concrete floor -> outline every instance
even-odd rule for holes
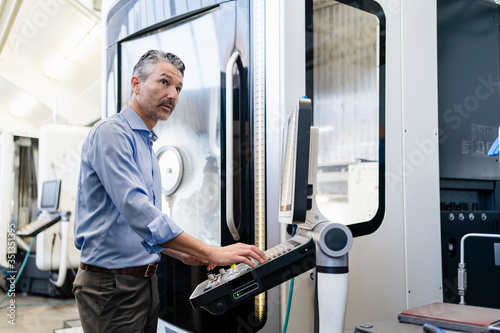
[[[7,298],[0,306],[0,333],[84,333],[79,324],[77,308],[73,298],[68,298],[63,299],[39,296],[16,294],[14,298]],[[421,326],[415,325],[406,325],[400,324],[395,321],[383,322],[372,323],[375,329],[366,332],[422,332]],[[184,332],[160,320],[158,327],[158,332]],[[10,299],[14,299],[16,307],[12,310],[4,307],[9,306]],[[15,326],[9,323],[11,311],[15,316]],[[0,288],[0,300],[4,298],[5,293]],[[348,329],[343,333],[353,333],[354,329]],[[64,328],[66,321],[72,328]],[[22,304],[37,304],[23,307]],[[446,330],[445,332],[456,332],[454,331]]]
[[[15,297],[7,297],[5,301],[0,305],[0,332],[5,333],[11,332],[14,333],[58,333],[64,326],[65,321],[76,321],[78,327],[78,314],[76,305],[73,298],[67,298],[63,299],[29,295],[16,294]],[[15,308],[4,308],[11,305],[10,300],[15,300]],[[5,296],[5,292],[0,289],[0,301]],[[34,304],[38,305],[22,306],[22,304]],[[15,321],[9,323],[11,316]],[[79,332],[83,332],[80,328]],[[74,329],[72,332],[78,331]],[[15,325],[10,324],[15,322]],[[70,330],[65,330],[64,333]]]

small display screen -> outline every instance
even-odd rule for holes
[[[298,110],[294,109],[289,118],[287,126],[284,129],[283,142],[283,146],[281,178],[281,191],[280,210],[281,212],[293,210],[293,200],[295,175],[296,161],[296,146]]]
[[[60,187],[61,183],[60,180],[49,180],[43,182],[40,203],[40,208],[43,210],[52,211],[56,211],[59,205],[60,191]]]

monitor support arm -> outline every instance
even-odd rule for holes
[[[61,216],[60,226],[61,230],[61,244],[60,255],[59,268],[57,280],[51,280],[49,281],[58,287],[63,287],[66,278],[67,271],[68,267],[66,258],[67,259],[69,231],[69,224],[71,212],[68,211],[60,212]]]
[[[339,333],[344,332],[344,325],[346,312],[348,292],[348,252],[352,246],[353,238],[352,234],[349,228],[342,224],[325,221],[315,225],[314,229],[306,229],[299,227],[296,234],[306,234],[313,238],[316,244],[316,258],[315,281],[316,304],[315,333],[324,333],[328,332]]]
[[[336,223],[328,222],[317,226],[313,231],[316,247],[316,293],[317,307],[316,311],[318,320],[315,323],[315,332],[323,333],[328,332],[336,332],[340,333],[344,332],[344,326],[347,303],[348,291],[348,252],[351,248],[353,239],[351,231],[344,225]]]
[[[316,127],[311,127],[309,167],[308,182],[311,188],[308,198],[310,207],[306,214],[306,220],[304,226],[298,225],[297,234],[305,234],[314,239],[316,246],[315,292],[316,300],[315,333],[324,333],[328,332],[343,333],[347,303],[348,291],[348,252],[352,246],[353,236],[349,228],[343,224],[330,222],[321,213],[316,202],[317,149],[319,132]]]

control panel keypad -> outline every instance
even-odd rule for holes
[[[239,275],[243,274],[251,270],[252,268],[246,264],[241,263],[237,265],[233,264],[228,270],[222,269],[219,270],[219,274],[210,273],[207,275],[208,279],[207,285],[204,289],[204,291],[208,290],[219,285],[228,281]],[[279,244],[274,247],[269,249],[264,252],[267,260],[263,263],[261,263],[252,257],[251,260],[257,267],[268,262],[273,260],[280,256],[285,254],[293,249],[292,245],[286,242]]]

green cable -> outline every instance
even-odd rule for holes
[[[289,295],[288,299],[287,306],[286,314],[282,333],[286,333],[288,324],[291,306],[292,299],[293,293],[294,282],[294,278],[293,277],[290,281]],[[291,233],[292,237],[295,236],[296,231],[297,229],[297,225],[293,224],[292,225],[292,231]]]
[[[14,288],[17,283],[23,271],[29,257],[32,248],[33,242],[34,244],[35,237],[32,237],[29,247],[28,251],[26,254],[25,258],[21,267],[14,282]],[[13,289],[10,287],[8,291],[0,302],[0,306],[10,294]]]
[[[289,296],[288,299],[286,314],[282,333],[286,333],[287,329],[290,311],[292,298],[293,295],[294,279],[293,277],[290,282]]]

